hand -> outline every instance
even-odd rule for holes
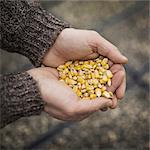
[[[111,60],[111,65],[112,65],[111,69],[114,74],[115,74],[113,78],[112,85],[108,90],[109,90],[115,93],[117,97],[117,99],[122,99],[124,95],[125,91],[126,84],[125,75],[125,71],[122,65],[120,65],[128,62],[127,58],[122,55],[118,50],[117,47],[112,44],[97,33],[97,32],[89,30],[81,30],[70,28],[66,29],[65,29],[61,32],[52,48],[50,49],[44,58],[43,62],[46,66],[57,67],[57,66],[65,63],[66,61],[71,60],[75,60],[77,59],[82,60],[89,59],[93,59],[99,56],[100,55],[107,57]],[[117,101],[118,100],[114,99],[111,108],[115,108],[117,105]]]
[[[39,68],[37,68],[29,70],[28,72],[37,82],[42,98],[45,102],[46,103],[44,109],[49,115],[61,120],[79,121],[87,117],[94,112],[98,111],[98,110],[103,108],[112,106],[112,102],[110,99],[102,98],[97,98],[94,100],[82,100],[75,94],[71,88],[64,83],[60,81],[58,81],[58,73],[56,69],[54,69],[47,67]],[[114,97],[113,100],[116,101],[116,97]]]
[[[43,60],[43,64],[47,66],[53,67],[57,67],[57,66],[65,63],[66,61],[71,60],[75,60],[77,59],[82,60],[89,59],[93,59],[101,55],[108,57],[113,63],[118,63],[122,64],[127,63],[127,58],[120,53],[116,46],[115,46],[101,36],[96,32],[91,30],[81,30],[70,28],[65,28],[60,34],[56,40],[52,48],[50,48],[50,49],[46,55]]]
[[[125,70],[123,66],[124,65],[119,64],[115,64],[110,61],[109,60],[110,69],[113,74],[112,83],[111,87],[107,87],[107,90],[113,92],[115,95],[117,99],[121,99],[123,98],[125,94],[126,84],[126,75]],[[117,107],[117,101],[113,101],[113,103],[111,107],[113,109]]]

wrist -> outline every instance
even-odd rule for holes
[[[62,55],[63,51],[61,54],[61,49],[65,48],[64,47],[64,41],[66,41],[67,37],[69,41],[70,39],[70,35],[72,34],[73,30],[76,30],[73,28],[66,28],[62,30],[58,36],[55,42],[51,48],[49,48],[46,54],[43,59],[42,63],[46,66],[52,67],[56,67],[61,64],[64,63],[64,59]]]

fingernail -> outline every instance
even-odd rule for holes
[[[107,103],[108,108],[109,107],[112,106],[112,102],[111,101]]]
[[[127,61],[128,63],[128,61],[127,57],[123,56],[122,57],[126,63]]]

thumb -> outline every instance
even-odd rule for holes
[[[88,99],[84,100],[84,99],[81,101],[79,101],[79,106],[81,107],[79,107],[81,111],[79,112],[85,113],[94,112],[99,110],[100,109],[107,107],[111,107],[112,105],[112,100],[106,98],[100,97],[102,98],[98,98],[91,100],[86,100]]]
[[[121,53],[116,46],[115,46],[100,35],[99,36],[97,40],[97,44],[98,52],[99,54],[107,57],[115,63],[119,63],[123,64],[127,63],[128,59],[123,55]]]

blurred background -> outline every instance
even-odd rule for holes
[[[65,1],[41,1],[42,6],[47,10],[59,18],[68,22],[74,27],[78,28],[95,30],[118,47],[121,52],[128,57],[129,62],[126,66],[127,76],[127,89],[125,98],[121,101],[116,109],[105,112],[98,112],[92,115],[88,118],[78,123],[73,123],[63,122],[50,117],[44,113],[39,116],[35,116],[27,118],[23,118],[7,126],[0,131],[1,137],[1,149],[14,150],[29,149],[38,150],[149,150],[149,124],[148,120],[149,116],[149,52],[150,48],[149,41],[149,34],[148,30],[149,24],[149,1],[122,1],[118,0],[114,1]],[[1,51],[1,60],[0,62],[2,74],[13,72],[25,71],[33,67],[28,59],[18,54]]]

